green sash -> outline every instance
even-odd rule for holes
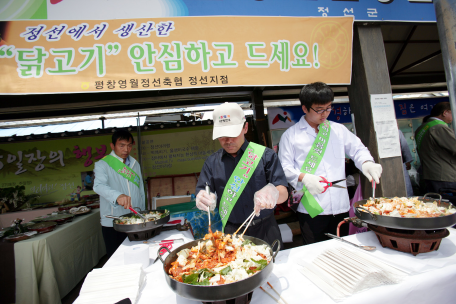
[[[323,157],[330,137],[330,124],[327,119],[325,122],[319,125],[319,131],[315,140],[301,168],[301,172],[307,174],[307,173],[311,174],[315,173]],[[316,199],[312,196],[304,185],[303,190],[304,194],[301,200],[301,202],[306,209],[310,216],[313,218],[318,215],[324,211]]]
[[[427,133],[430,128],[436,125],[441,124],[448,126],[447,125],[444,121],[438,120],[437,119],[429,122],[419,129],[415,136],[417,145],[417,149],[420,150],[421,144],[425,134]]]
[[[219,212],[222,222],[223,227],[222,230],[223,231],[230,215],[238,199],[248,183],[256,168],[265,150],[265,147],[254,143],[250,142],[247,148],[243,154],[238,164],[229,179],[226,185],[220,201]]]
[[[139,188],[140,178],[138,174],[133,171],[130,167],[126,165],[121,161],[117,158],[111,155],[107,155],[100,160],[102,160],[106,162],[111,168],[123,177],[134,184]]]

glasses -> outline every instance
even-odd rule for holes
[[[333,106],[330,107],[326,109],[320,110],[318,110],[318,111],[314,109],[311,107],[309,108],[311,109],[317,113],[317,114],[321,114],[325,112],[331,112],[333,110]]]

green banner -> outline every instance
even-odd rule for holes
[[[327,145],[329,141],[330,133],[330,124],[327,119],[325,122],[319,125],[319,131],[315,140],[302,166],[301,171],[306,174],[314,174],[316,171],[324,155]],[[324,211],[323,209],[313,195],[310,194],[305,185],[304,184],[303,189],[304,194],[301,200],[301,202],[306,209],[309,214],[312,218],[320,214]]]
[[[106,162],[111,168],[123,177],[134,184],[139,188],[140,178],[136,172],[131,168],[115,157],[111,155],[107,155],[101,159]]]
[[[264,152],[265,148],[266,147],[250,142],[247,148],[244,152],[237,166],[230,177],[225,188],[221,199],[219,211],[223,226],[222,231],[223,231],[233,208],[254,172]]]
[[[22,185],[26,187],[25,194],[40,194],[40,203],[60,201],[64,199],[70,199],[71,195],[78,186],[84,187],[84,178],[93,173],[94,163],[110,153],[111,134],[99,136],[64,138],[1,144],[0,149],[0,188],[11,187]],[[206,158],[220,148],[218,141],[212,141],[212,126],[200,126],[200,127],[147,131],[141,133],[142,163],[141,169],[144,178],[158,176],[196,173],[200,172]],[[131,156],[138,160],[138,145],[136,133],[132,133],[136,142],[132,149]],[[81,196],[95,193],[91,190],[83,189]]]

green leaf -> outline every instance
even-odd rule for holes
[[[252,270],[248,269],[246,270],[247,274],[254,274],[257,270],[256,269]]]
[[[242,244],[241,246],[250,245],[256,245],[251,241],[249,240],[245,240]]]
[[[263,260],[257,260],[259,261],[252,259],[250,259],[254,262],[261,265],[254,270],[259,271],[265,268],[268,264],[266,260],[262,259]]]
[[[221,270],[220,273],[220,274],[225,275],[232,271],[232,270],[230,266],[227,266],[227,267]]]
[[[209,269],[205,268],[204,269],[200,269],[195,273],[202,274],[203,279],[204,278],[209,278],[215,275],[215,272]]]
[[[194,273],[190,275],[189,275],[184,278],[183,279],[184,283],[191,284],[197,283],[199,275],[198,273]]]
[[[196,282],[188,283],[192,285],[206,286],[210,285],[210,283],[208,279],[204,279],[204,280],[200,282]]]

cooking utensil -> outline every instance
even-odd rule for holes
[[[281,296],[269,282],[266,283],[271,287],[271,288],[280,298],[285,304],[288,304]]]
[[[253,216],[254,218],[255,212],[254,210],[252,213],[242,224],[233,235],[236,235],[240,229],[244,226],[245,223],[249,221]]]
[[[174,242],[174,240],[164,240],[162,241],[158,244],[164,246],[168,249],[172,249],[172,245]],[[153,263],[154,265],[156,261],[159,260],[159,256],[160,256],[167,252],[166,251],[162,249],[163,250],[159,250],[157,254],[157,258],[156,258]],[[183,240],[182,238],[181,240]]]
[[[367,251],[372,251],[376,250],[376,247],[374,246],[368,246],[358,245],[348,241],[342,238],[335,235],[329,233],[325,233],[326,236],[339,240],[345,243],[347,243],[354,246]]]
[[[137,212],[134,208],[130,207],[129,206],[129,210],[130,210],[137,215],[141,217],[144,221],[145,222],[148,220],[141,214]]]
[[[211,226],[210,209],[209,205],[208,207],[207,205],[208,218],[209,226],[209,233],[212,233]],[[210,197],[210,188],[207,182],[206,181],[205,190]]]
[[[184,239],[182,238],[178,238],[178,239],[167,240],[155,241],[151,243],[153,244],[157,244],[169,242],[184,242]]]
[[[324,180],[319,182],[322,183],[327,184],[324,187],[324,191],[321,193],[323,193],[330,187],[342,188],[346,189],[347,188],[339,185],[335,185],[335,184],[346,180],[346,179],[337,180],[337,181],[330,182],[325,178],[321,176],[320,177]]]
[[[159,219],[137,224],[118,224],[122,220],[118,218],[113,221],[113,228],[117,231],[126,233],[133,232],[140,232],[149,230],[157,228],[164,225],[168,222],[170,218],[170,214],[167,210],[147,210],[139,212],[142,214],[148,213],[152,211],[154,212],[156,211],[162,213],[168,212],[168,214],[164,217]],[[122,215],[122,217],[131,217],[135,215],[133,212],[128,214]]]
[[[172,267],[171,262],[174,262],[177,258],[177,253],[184,249],[191,249],[204,239],[200,239],[184,244],[172,251],[165,247],[158,248],[158,253],[163,249],[167,250],[169,254],[164,261],[160,254],[158,258],[162,261],[165,280],[171,289],[177,294],[185,298],[193,300],[206,302],[213,301],[222,301],[239,297],[248,293],[260,286],[267,280],[273,269],[275,259],[280,249],[280,244],[278,240],[273,241],[272,247],[266,242],[260,239],[248,236],[244,236],[244,239],[252,241],[256,245],[266,245],[272,254],[272,261],[262,270],[243,280],[227,284],[212,286],[201,286],[182,283],[175,280],[170,277],[168,271]],[[278,245],[277,252],[272,250],[277,244]]]
[[[360,220],[373,225],[399,229],[412,230],[435,230],[450,227],[456,224],[456,213],[451,215],[428,218],[407,218],[386,216],[373,214],[367,209],[362,206],[367,203],[368,199],[357,202],[353,204],[355,214]],[[442,200],[440,194],[440,199],[426,198],[431,193],[427,193],[422,197],[417,197],[420,201],[428,203],[436,202],[439,207],[449,208],[452,204],[445,200]]]
[[[123,220],[119,217],[114,216],[110,215],[104,215],[104,217],[109,218],[115,219],[121,221]]]
[[[376,183],[374,179],[372,179],[372,190],[373,188],[372,192],[373,190],[372,198],[375,198],[375,195]]]
[[[263,291],[275,301],[275,302],[280,303],[278,299],[277,299],[268,292],[262,287],[260,285],[260,289]]]
[[[242,234],[241,235],[241,239],[243,237],[246,231],[250,225],[254,218],[254,216],[252,216],[250,220],[246,226],[246,227]]]

